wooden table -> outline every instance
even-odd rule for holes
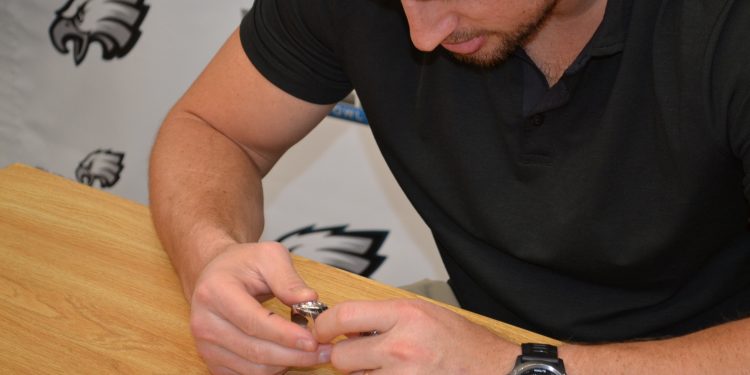
[[[153,374],[204,374],[209,373],[194,349],[188,321],[189,308],[181,293],[179,282],[155,234],[147,207],[42,171],[22,165],[14,165],[0,170],[0,374],[99,374],[122,373]],[[303,278],[319,292],[321,299],[331,305],[350,299],[381,299],[416,296],[408,292],[295,256],[294,261]],[[449,307],[470,319],[491,329],[511,341],[555,342],[541,336],[462,310]],[[339,374],[329,366],[310,369],[296,369],[289,373],[310,374]],[[279,314],[288,314],[289,309],[275,299],[266,305]]]

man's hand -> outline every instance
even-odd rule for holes
[[[264,308],[260,303],[274,295],[287,305],[317,299],[317,294],[304,283],[293,268],[289,251],[277,243],[233,244],[207,264],[196,284],[192,298],[191,327],[198,351],[213,374],[282,374],[288,366],[311,366],[329,361],[331,346],[318,344],[309,331]]]
[[[504,340],[483,328],[446,309],[422,300],[392,300],[388,301],[362,301],[341,303],[321,314],[316,320],[313,331],[318,341],[327,343],[342,334],[350,337],[334,344],[330,361],[334,367],[346,373],[357,373],[367,371],[367,374],[464,374],[509,373],[519,350],[517,346]],[[358,332],[378,331],[376,336],[360,336]]]

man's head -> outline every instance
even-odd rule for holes
[[[552,11],[558,0],[401,0],[408,20],[412,42],[419,50],[430,51],[441,45],[461,61],[482,66],[491,66],[502,62],[517,48],[525,43],[542,25]]]

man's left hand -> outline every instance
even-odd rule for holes
[[[334,344],[331,355],[331,362],[334,367],[346,373],[389,374],[464,374],[509,373],[520,350],[517,345],[504,340],[481,326],[472,323],[459,315],[437,305],[421,300],[401,299],[384,301],[354,301],[338,304],[320,315],[314,325],[314,334],[320,343],[328,343],[345,334],[348,338]],[[373,332],[377,335],[362,335],[361,332]]]

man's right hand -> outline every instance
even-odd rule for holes
[[[202,356],[213,374],[282,374],[287,367],[305,367],[328,362],[330,358],[330,345],[318,345],[310,332],[286,318],[273,313],[263,307],[261,302],[274,296],[287,305],[317,299],[317,293],[306,285],[294,269],[289,251],[277,242],[231,245],[206,265],[195,285],[191,300],[191,328],[199,354]]]
[[[309,332],[283,317],[271,314],[259,302],[274,295],[287,305],[316,299],[316,293],[305,285],[293,269],[288,251],[276,243],[248,244],[259,238],[263,229],[263,209],[262,178],[289,147],[301,139],[329,113],[334,103],[322,105],[304,101],[275,86],[262,75],[249,60],[240,40],[239,31],[235,30],[221,49],[168,114],[158,134],[151,154],[149,177],[150,207],[158,235],[183,284],[183,290],[192,304],[191,326],[199,351],[214,374],[273,374],[283,372],[286,366],[307,366],[326,361],[330,347],[317,345]]]

